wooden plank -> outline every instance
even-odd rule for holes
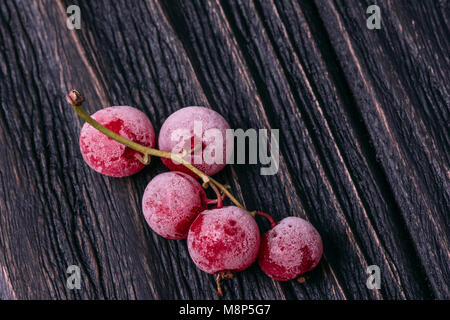
[[[282,2],[260,1],[253,7],[249,1],[225,2],[231,22],[240,41],[242,51],[248,54],[247,63],[252,66],[256,77],[266,87],[273,87],[272,83],[279,84],[277,71],[269,70],[272,61],[280,60],[280,74],[284,75],[289,83],[290,91],[295,98],[296,104],[277,104],[272,102],[280,115],[286,110],[286,119],[293,118],[289,127],[295,127],[295,118],[287,115],[300,113],[315,138],[315,146],[339,201],[345,209],[344,213],[369,261],[378,264],[382,263],[381,269],[385,271],[384,281],[381,292],[388,298],[402,298],[426,295],[426,284],[417,282],[417,274],[412,274],[406,271],[414,267],[418,257],[412,252],[405,252],[397,248],[413,246],[411,241],[405,241],[409,236],[403,229],[403,223],[392,214],[399,211],[390,193],[383,189],[387,184],[375,159],[375,152],[367,142],[368,138],[365,128],[361,128],[354,114],[358,107],[348,98],[352,96],[346,87],[341,86],[345,81],[339,78],[340,74],[332,67],[333,57],[328,54],[332,50],[328,44],[313,36],[326,34],[317,24],[320,20],[314,13],[309,5],[301,7],[297,2]],[[299,176],[298,161],[293,161],[293,177]],[[279,120],[285,124],[291,120]],[[295,149],[287,152],[295,155]]]
[[[195,73],[185,55],[181,44],[170,29],[160,8],[155,2],[142,3],[130,10],[125,2],[113,8],[106,2],[97,8],[81,7],[87,12],[104,12],[106,19],[98,19],[98,15],[85,17],[92,27],[100,31],[92,38],[81,32],[79,40],[87,46],[93,47],[100,56],[100,69],[108,71],[108,83],[113,83],[114,91],[111,96],[124,97],[135,91],[133,104],[140,105],[148,109],[158,128],[169,114],[183,106],[190,105],[210,105],[197,81]],[[213,284],[213,277],[198,270],[189,259],[184,241],[179,241],[177,245],[152,235],[158,241],[145,239],[163,254],[162,268],[170,266],[168,270],[158,270],[165,275],[151,280],[156,290],[166,297],[198,298],[207,299],[216,297]],[[227,290],[228,298],[256,298],[260,297],[271,298],[280,298],[278,291],[272,288],[273,284],[256,287],[248,285],[254,282],[254,277],[250,274],[245,278],[239,277],[230,284],[231,288]],[[119,34],[108,26],[116,22],[121,26]],[[128,80],[137,78],[137,83],[146,83],[143,87]],[[134,15],[136,11],[144,13],[141,18]],[[137,24],[126,24],[131,19],[135,20]],[[173,289],[173,293],[167,289],[168,282]],[[142,191],[147,180],[139,187]],[[140,216],[140,205],[137,205],[138,212]],[[128,48],[138,51],[132,53]],[[232,180],[226,181],[233,185]]]
[[[0,300],[12,300],[16,299],[14,292],[14,291],[11,284],[7,278],[6,274],[3,267],[0,266]]]
[[[282,125],[281,135],[283,139],[280,144],[283,151],[279,175],[281,186],[290,180],[290,185],[284,197],[296,197],[298,205],[288,208],[290,214],[305,215],[304,209],[294,210],[306,202],[308,206],[306,215],[315,223],[326,237],[327,234],[339,239],[340,246],[333,257],[332,252],[333,241],[326,242],[330,249],[331,256],[333,268],[338,268],[337,276],[341,282],[354,283],[354,288],[345,293],[339,290],[339,285],[332,291],[323,287],[320,292],[308,293],[312,296],[334,298],[326,292],[338,292],[354,297],[366,297],[376,293],[365,289],[366,276],[365,272],[367,264],[348,222],[344,216],[342,206],[337,200],[319,159],[307,128],[299,113],[294,110],[294,117],[290,116],[296,104],[284,75],[280,70],[276,58],[262,41],[256,45],[264,52],[259,56],[254,55],[246,61],[236,41],[233,37],[232,31],[221,7],[212,0],[206,4],[179,2],[164,2],[174,24],[185,41],[185,47],[189,47],[191,59],[198,68],[197,73],[210,76],[202,81],[203,86],[210,86],[209,92],[220,97],[212,97],[223,111],[238,115],[241,110],[247,110],[246,105],[252,105],[259,114],[253,126],[270,128],[274,124],[276,129]],[[260,68],[265,68],[263,76],[258,77],[253,82],[254,72],[244,67],[250,60],[257,61]],[[301,287],[293,284],[288,290],[301,297],[306,296]],[[220,94],[237,83],[242,87],[231,95]],[[260,31],[257,16],[246,16],[242,20],[250,21]],[[270,194],[266,194],[265,201],[258,205],[276,208],[275,202],[269,202]],[[338,260],[342,259],[342,255],[346,256],[352,266],[339,264]],[[283,162],[303,167],[291,173],[291,169]],[[286,215],[281,207],[272,213],[281,217]],[[258,35],[249,33],[249,39],[243,39],[244,44],[250,42]],[[320,286],[319,282],[313,284],[303,290],[311,290],[312,286]],[[336,272],[328,271],[330,277],[336,277]],[[268,121],[270,119],[279,119],[280,122]],[[203,39],[218,39],[207,42]],[[225,88],[220,90],[222,82]],[[245,176],[244,180],[253,178]],[[269,177],[272,181],[277,177]],[[242,2],[236,5],[242,7]],[[305,171],[305,167],[312,168]],[[255,185],[262,184],[256,181]]]
[[[185,241],[167,241],[151,232],[141,214],[141,195],[149,179],[165,169],[157,159],[144,171],[130,178],[114,179],[99,175],[86,166],[79,152],[78,137],[82,123],[63,99],[68,89],[77,88],[85,94],[89,112],[111,105],[132,105],[147,113],[158,131],[166,116],[185,105],[204,105],[220,112],[234,128],[280,128],[280,170],[276,176],[261,176],[257,165],[233,165],[217,175],[217,179],[231,185],[234,193],[250,209],[264,209],[280,219],[291,214],[308,218],[319,230],[324,238],[325,256],[319,267],[308,275],[306,284],[273,282],[255,265],[225,284],[225,299],[365,299],[448,298],[449,248],[448,236],[449,182],[448,86],[449,68],[448,18],[442,13],[444,3],[411,4],[400,1],[382,3],[384,29],[375,32],[365,29],[365,2],[356,5],[341,1],[168,1],[23,1],[0,1],[0,233],[0,299],[95,299],[215,299],[214,278],[196,268],[189,257]],[[366,289],[366,266],[374,263],[382,268],[382,290]],[[81,6],[82,30],[71,31],[66,28],[66,6],[73,4]],[[73,263],[81,267],[82,290],[66,289],[66,268]],[[258,220],[264,231],[268,224]]]
[[[316,4],[353,94],[360,108],[361,116],[369,132],[380,162],[400,210],[401,216],[413,241],[435,296],[439,298],[448,298],[450,294],[448,283],[443,283],[442,279],[448,279],[450,272],[449,224],[450,198],[448,123],[450,94],[448,85],[450,65],[448,60],[449,44],[448,27],[438,22],[447,19],[439,2],[426,1],[421,4],[401,1],[379,3],[383,15],[383,28],[375,31],[365,28],[365,10],[370,5],[367,0],[351,6],[327,1],[317,1]]]
[[[160,255],[156,246],[150,246],[148,241],[141,239],[152,237],[144,227],[138,207],[142,187],[148,178],[141,177],[138,189],[133,179],[111,180],[95,174],[85,166],[80,156],[78,144],[78,134],[81,123],[63,100],[64,92],[73,87],[80,88],[94,105],[110,105],[102,85],[104,79],[85,57],[84,50],[65,27],[65,7],[41,3],[23,4],[24,9],[19,11],[20,3],[10,2],[3,4],[2,12],[10,17],[1,21],[10,25],[2,27],[2,40],[12,49],[3,60],[8,67],[7,74],[12,81],[6,83],[2,82],[2,129],[2,140],[17,137],[18,148],[9,148],[7,143],[2,144],[2,177],[3,181],[2,196],[8,208],[9,215],[2,216],[1,231],[8,249],[2,252],[2,265],[5,265],[18,298],[157,298],[161,296],[152,286],[152,271],[165,270],[163,259],[159,258],[159,263],[152,262],[150,257]],[[71,264],[78,264],[82,269],[84,290],[72,291],[65,289],[66,267]],[[8,185],[7,181],[17,176],[16,184]],[[30,21],[34,21],[33,28],[24,28]],[[53,65],[46,62],[48,56],[53,60]],[[23,188],[31,188],[30,192],[24,192]],[[11,71],[21,70],[23,64],[23,73]],[[23,93],[15,88],[23,88]]]

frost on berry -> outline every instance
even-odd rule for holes
[[[261,247],[258,259],[259,264],[264,272],[275,280],[284,281],[291,280],[312,269],[317,265],[322,255],[323,250],[321,237],[315,228],[306,220],[296,217],[289,217],[282,220],[272,229],[267,232],[263,237],[261,241]]]
[[[80,136],[80,147],[83,158],[88,165],[96,171],[105,175],[115,177],[120,177],[129,176],[136,173],[145,167],[135,156],[137,152],[111,139],[87,123],[85,123],[82,128]],[[128,106],[113,106],[98,111],[92,115],[94,119],[107,128],[124,137],[147,147],[154,147],[155,143],[155,135],[153,126],[147,116],[142,112],[135,108]]]
[[[142,199],[143,213],[146,220],[150,227],[158,234],[168,239],[182,239],[187,237],[188,231],[190,226],[199,213],[207,208],[206,203],[206,194],[199,182],[190,176],[181,172],[172,171],[164,173],[158,175],[152,179],[146,188]]]
[[[223,271],[240,271],[248,267],[253,263],[257,256],[259,248],[260,240],[259,230],[253,217],[244,210],[233,206],[217,209],[207,210],[202,212],[191,225],[188,236],[188,249],[191,257],[197,266],[205,272],[213,274]]]
[[[194,151],[183,158],[208,175],[212,175],[218,172],[224,168],[226,164],[228,156],[226,150],[226,130],[231,128],[226,120],[219,114],[213,110],[204,107],[193,106],[180,109],[169,116],[163,124],[159,133],[158,144],[160,150],[178,153],[182,151],[177,149],[183,149],[190,152],[193,148],[200,148],[199,157],[195,158]],[[184,166],[169,159],[162,159],[163,163],[171,170],[181,171],[193,176],[196,175]],[[207,132],[213,132],[214,128],[217,133],[221,135],[221,140],[216,140],[215,136],[204,135]],[[221,161],[215,161],[215,152],[220,152]],[[197,128],[201,127],[201,132],[194,132],[194,125],[196,122]],[[211,155],[210,160],[206,161],[206,154]],[[229,146],[230,151],[232,146]]]

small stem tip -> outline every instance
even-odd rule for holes
[[[223,292],[221,286],[221,278],[220,274],[217,274],[216,279],[217,292],[218,296],[222,297],[223,296]]]
[[[223,296],[223,292],[221,286],[221,280],[225,279],[229,279],[233,278],[234,274],[232,271],[220,271],[217,275],[216,277],[217,293],[219,296]]]
[[[143,156],[140,154],[137,153],[133,156],[138,160],[144,165],[149,165],[151,161],[151,158],[149,154],[144,154],[144,156]]]
[[[76,90],[71,90],[66,97],[67,102],[71,104],[76,106],[80,106],[84,101],[84,99],[80,92],[79,92]]]
[[[297,280],[297,282],[301,284],[306,282],[306,278],[304,277],[298,277]]]

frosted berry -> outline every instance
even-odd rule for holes
[[[165,151],[176,153],[180,153],[184,150],[191,152],[183,158],[188,161],[196,167],[208,175],[212,175],[218,172],[224,168],[228,159],[226,148],[226,130],[230,128],[229,124],[221,115],[214,111],[204,107],[193,106],[180,109],[169,116],[163,124],[160,131],[158,141],[159,149]],[[193,176],[196,176],[192,172],[184,166],[169,159],[162,159],[163,163],[171,170],[181,171]],[[220,135],[220,140],[215,137],[214,128],[216,133]],[[194,149],[198,149],[196,157]],[[198,128],[194,131],[194,125]],[[232,150],[232,146],[229,146],[229,150]]]
[[[100,173],[108,176],[117,177],[123,177],[133,175],[145,167],[136,157],[137,152],[109,138],[99,131],[87,123],[85,123],[82,128],[80,136],[80,147],[82,155],[85,161],[91,168]],[[135,108],[128,106],[113,106],[98,111],[91,116],[105,127],[128,139],[148,147],[154,147],[155,143],[155,135],[153,126],[147,116],[142,112]]]
[[[253,217],[244,210],[234,206],[230,206],[219,209],[215,209],[203,211],[194,221],[189,229],[188,238],[188,249],[191,257],[197,266],[203,271],[211,274],[215,274],[224,271],[240,271],[250,266],[255,260],[259,251],[260,240],[259,229]]]
[[[184,173],[176,171],[173,171],[160,174],[153,178],[147,186],[144,193],[142,201],[143,213],[148,225],[158,234],[168,239],[182,239],[187,237],[188,231],[191,224],[201,211],[207,209],[205,192],[199,182],[192,177]]]
[[[315,228],[306,220],[296,217],[287,217],[281,221],[264,235],[261,241],[261,246],[258,261],[263,271],[269,276],[276,280],[283,281],[291,280],[312,269],[317,265],[322,255],[323,250],[321,237]]]

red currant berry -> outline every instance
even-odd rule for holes
[[[263,236],[258,261],[263,271],[269,276],[276,280],[283,281],[291,280],[312,269],[317,265],[322,255],[323,250],[321,237],[315,228],[306,220],[296,217],[288,217],[280,221],[280,222]]]
[[[255,260],[258,253],[260,242],[260,236],[258,227],[254,219],[249,213],[244,210],[234,206],[229,206],[219,209],[215,209],[203,211],[194,221],[189,229],[188,238],[188,249],[191,257],[196,265],[205,272],[215,274],[224,271],[240,271],[250,266]]]
[[[192,106],[180,109],[169,116],[163,124],[160,131],[158,141],[159,149],[165,151],[175,153],[179,153],[184,150],[189,153],[183,158],[208,175],[213,175],[221,170],[225,167],[229,155],[226,149],[226,130],[231,128],[226,120],[218,113],[210,109],[203,107]],[[162,159],[163,163],[171,170],[184,172],[195,177],[194,173],[181,164],[173,162],[171,159]],[[196,125],[196,130],[193,129]],[[231,145],[228,149],[231,150]]]
[[[123,177],[133,175],[145,167],[136,157],[139,153],[111,139],[87,123],[85,123],[82,128],[80,136],[80,147],[83,158],[90,167],[101,174],[114,177]],[[155,143],[155,134],[152,124],[146,115],[142,112],[135,108],[127,106],[113,106],[98,111],[91,116],[105,127],[122,136],[128,139],[148,147],[154,147]]]
[[[205,192],[199,182],[190,176],[181,172],[173,171],[160,174],[153,178],[145,189],[142,202],[144,217],[151,228],[158,234],[168,239],[182,239],[187,237],[188,231],[190,226],[200,212],[207,209]]]

